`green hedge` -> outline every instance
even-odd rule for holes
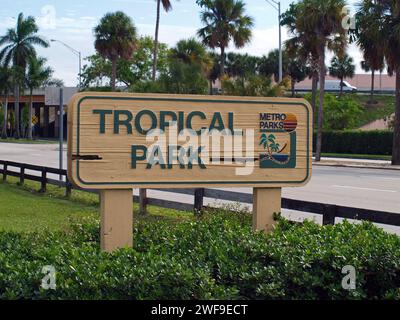
[[[282,220],[272,235],[252,232],[249,215],[240,214],[234,215],[221,212],[216,212],[194,221],[174,224],[155,222],[140,223],[135,228],[134,248],[120,250],[112,254],[102,253],[99,249],[99,228],[97,220],[75,225],[70,233],[23,234],[0,232],[0,299],[385,299],[400,299],[400,238],[395,235],[390,235],[368,223],[357,225],[346,223],[333,226],[322,227],[310,222],[298,225]],[[44,290],[39,287],[43,276],[40,271],[44,265],[53,265],[56,270],[56,290]],[[352,265],[357,269],[356,290],[350,291],[342,289],[341,284],[344,275],[340,272],[345,265]]]
[[[392,155],[393,137],[393,132],[386,130],[358,131],[333,131],[323,132],[322,145],[322,152],[325,153],[361,154],[382,155]],[[314,133],[314,149],[315,151],[316,139],[316,133]]]

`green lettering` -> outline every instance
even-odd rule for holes
[[[150,169],[155,165],[159,164],[161,169],[166,169],[165,161],[163,157],[162,151],[160,147],[161,146],[155,146],[152,151],[151,153],[147,164],[146,169]]]
[[[135,122],[135,127],[138,132],[143,135],[145,135],[151,130],[156,128],[157,126],[157,118],[155,114],[152,111],[148,110],[142,110],[136,115]],[[141,124],[141,120],[143,116],[147,116],[146,115],[150,117],[151,121],[151,125],[149,129],[145,130],[142,128]]]
[[[100,134],[104,134],[105,132],[105,121],[106,115],[109,115],[113,113],[113,111],[111,110],[105,110],[95,109],[97,110],[93,110],[93,114],[99,114],[100,116]]]
[[[177,117],[176,113],[169,111],[161,111],[160,114],[160,129],[164,131],[165,133],[165,128],[170,126],[170,122],[173,121],[177,121]],[[171,120],[167,121],[166,120],[167,115],[169,117],[171,117]]]
[[[179,119],[178,120],[178,135],[184,128],[184,112],[180,111],[178,114]]]
[[[220,131],[223,131],[225,128],[223,121],[222,116],[220,112],[215,112],[210,127],[210,131],[214,129],[216,129]],[[219,123],[218,126],[216,126],[217,122]]]
[[[140,161],[146,160],[147,156],[147,147],[142,145],[137,145],[139,146],[133,145],[131,149],[131,167],[132,169],[136,169],[137,167],[137,162]],[[138,156],[138,151],[142,151],[142,155],[140,156]]]
[[[202,112],[198,111],[194,111],[190,113],[189,113],[187,117],[186,124],[187,129],[189,129],[193,130],[192,123],[192,118],[196,116],[204,120],[206,119],[206,115]],[[195,133],[200,134],[201,134],[201,130],[199,130]],[[207,129],[204,127],[200,128],[203,129]]]
[[[126,126],[127,132],[128,134],[132,134],[132,127],[131,122],[133,118],[132,113],[126,110],[116,110],[114,113],[114,134],[119,134],[120,132],[120,126],[122,125]],[[120,118],[121,114],[122,115],[126,116],[126,119],[122,120]]]
[[[231,112],[229,112],[228,115],[228,126],[232,133],[233,135],[234,131],[234,114]]]

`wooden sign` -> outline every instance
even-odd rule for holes
[[[68,106],[69,143],[69,172],[71,181],[81,188],[100,189],[114,189],[164,187],[173,188],[200,187],[271,187],[300,186],[306,183],[311,175],[312,130],[311,130],[312,118],[310,107],[304,100],[288,99],[169,95],[114,94],[84,93],[75,95]],[[156,149],[154,146],[160,132],[164,132],[163,142]],[[175,124],[175,133],[171,128],[171,121]],[[196,142],[191,146],[188,140]]]
[[[132,188],[192,188],[215,187],[254,187],[253,220],[254,229],[269,231],[274,223],[272,216],[281,210],[281,188],[306,184],[311,176],[312,154],[312,111],[310,105],[303,99],[177,95],[100,93],[89,92],[74,95],[68,106],[68,176],[70,181],[80,188],[101,190],[101,243],[103,250],[109,251],[132,244]]]

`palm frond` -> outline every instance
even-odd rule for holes
[[[168,12],[171,10],[172,10],[172,5],[170,0],[161,0],[162,5],[165,11]],[[158,1],[160,0],[156,0]]]
[[[49,43],[47,40],[41,37],[37,36],[28,36],[24,41],[24,42],[32,45],[36,45],[40,46],[44,48],[48,48],[50,44]]]

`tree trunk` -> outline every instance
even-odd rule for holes
[[[321,159],[322,140],[323,120],[323,108],[325,88],[325,45],[322,45],[320,49],[319,58],[319,79],[320,85],[319,108],[318,112],[317,133],[316,152],[315,159],[316,161],[320,161]]]
[[[318,73],[316,72],[314,72],[312,78],[312,91],[311,102],[314,116],[314,118],[317,113],[316,110],[316,100],[318,88]],[[313,123],[314,124],[315,120]]]
[[[295,82],[292,78],[291,82],[291,86],[292,98],[296,97],[295,96]]]
[[[371,103],[373,103],[374,99],[374,86],[375,74],[375,70],[372,70],[371,85]]]
[[[29,105],[28,120],[28,127],[27,138],[30,140],[32,140],[32,118],[33,100],[33,91],[34,90],[30,89],[30,101]]]
[[[211,80],[209,80],[209,94],[212,95],[213,95],[213,81]]]
[[[7,139],[7,131],[8,113],[8,96],[6,93],[5,97],[4,106],[4,115],[2,132],[1,137],[3,139]]]
[[[117,63],[116,59],[113,59],[112,62],[112,67],[111,84],[111,88],[113,92],[116,91],[116,83],[117,67]]]
[[[341,77],[340,80],[340,95],[338,96],[342,97],[343,95],[343,77]]]
[[[400,66],[398,66],[396,72],[396,107],[394,125],[394,137],[393,141],[392,160],[392,165],[400,165]]]
[[[157,64],[158,54],[158,39],[159,33],[160,13],[160,6],[161,0],[157,0],[157,9],[156,20],[155,35],[153,53],[153,61],[152,80],[155,81],[156,79]]]
[[[19,102],[20,98],[19,95],[20,91],[19,89],[19,85],[18,83],[15,87],[14,94],[14,100],[15,98],[14,107],[14,122],[15,120],[14,137],[17,139],[21,138],[20,137],[20,113]]]
[[[221,53],[220,68],[220,79],[222,79],[222,78],[225,74],[225,47],[221,47],[220,49]]]

